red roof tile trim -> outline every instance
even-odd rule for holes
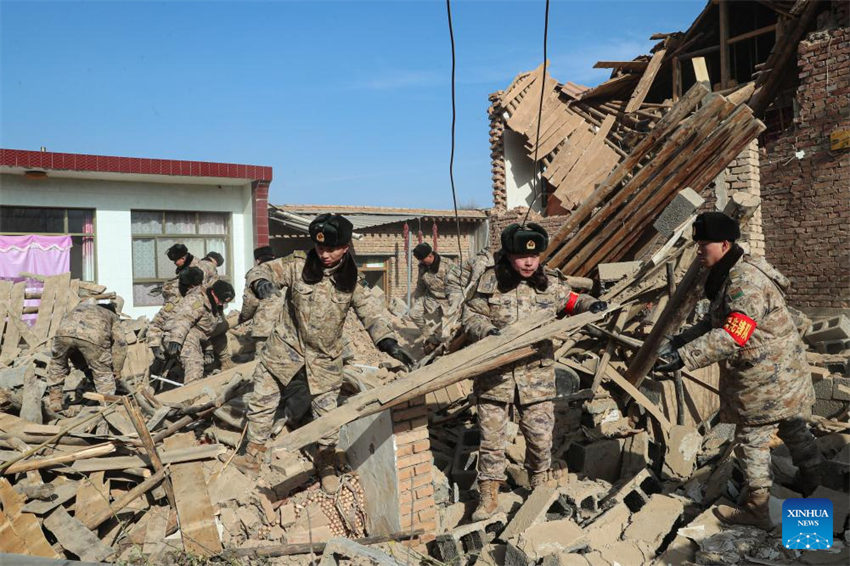
[[[272,168],[267,166],[193,161],[107,156],[46,152],[6,149],[0,149],[0,166],[35,168],[50,170],[86,171],[200,177],[213,177],[243,179],[271,182],[272,178]]]

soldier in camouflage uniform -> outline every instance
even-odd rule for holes
[[[271,246],[262,246],[254,249],[254,256],[255,264],[246,274],[246,284],[243,292],[242,307],[238,321],[241,324],[252,319],[257,311],[260,301],[252,285],[256,280],[264,278],[269,279],[265,276],[265,269],[261,267],[264,263],[275,259],[275,254]]]
[[[495,265],[494,255],[488,249],[480,250],[474,257],[468,259],[461,265],[453,264],[449,270],[446,277],[445,289],[448,301],[448,313],[458,312],[466,300],[472,296],[473,284],[477,282],[486,269]]]
[[[218,280],[217,267],[215,260],[208,257],[199,259],[189,252],[187,247],[181,243],[173,244],[167,251],[166,255],[176,266],[175,277],[163,283],[162,288],[163,305],[152,320],[147,332],[148,343],[157,346],[161,343],[166,323],[182,297],[179,291],[179,277],[182,272],[190,267],[200,268],[204,275],[203,285],[208,286]]]
[[[472,520],[481,520],[494,514],[498,507],[498,493],[500,485],[505,479],[508,412],[512,404],[520,414],[520,428],[526,440],[527,448],[525,462],[533,487],[548,481],[551,458],[552,434],[554,423],[555,374],[553,343],[547,340],[538,344],[538,351],[532,357],[481,376],[475,382],[481,441],[479,452],[478,477],[481,499]],[[502,231],[500,257],[494,267],[488,267],[477,283],[474,296],[464,304],[462,318],[465,331],[474,340],[480,340],[528,316],[542,312],[550,312],[559,316],[589,311],[598,312],[607,308],[607,304],[588,295],[578,295],[553,272],[548,274],[540,264],[539,255],[548,245],[548,236],[544,228],[530,222],[526,228],[514,223]]]
[[[224,347],[219,343],[226,340],[225,335],[215,333],[223,318],[224,307],[235,297],[233,286],[220,279],[207,288],[200,286],[192,288],[178,304],[173,314],[167,321],[163,341],[166,355],[173,358],[179,357],[184,368],[184,383],[188,383],[202,378],[204,365],[203,343],[212,343],[214,350],[220,350]]]
[[[452,262],[444,258],[434,251],[430,245],[424,242],[417,245],[412,252],[419,262],[419,270],[417,282],[413,297],[413,305],[410,310],[410,318],[422,332],[426,339],[438,343],[438,337],[441,332],[441,324],[445,315],[449,313],[449,303],[446,288],[447,275],[453,266]]]
[[[660,371],[672,371],[684,367],[693,370],[719,361],[721,369],[721,416],[737,425],[736,439],[739,444],[738,452],[748,486],[748,497],[742,507],[719,506],[715,511],[719,518],[728,523],[753,525],[765,528],[771,527],[768,509],[769,489],[772,485],[769,442],[775,431],[788,447],[794,462],[800,469],[801,489],[807,493],[820,483],[820,453],[807,424],[814,401],[814,391],[802,341],[783,296],[789,281],[761,258],[749,257],[735,242],[741,235],[736,221],[720,212],[702,213],[693,224],[693,238],[699,244],[698,256],[704,266],[710,269],[704,292],[711,303],[707,317],[669,342],[658,354],[667,360],[656,368]]]
[[[63,409],[63,384],[69,373],[68,358],[79,360],[75,353],[79,354],[91,371],[95,388],[98,393],[112,395],[116,390],[115,375],[120,373],[126,357],[126,343],[119,315],[115,313],[115,303],[99,304],[83,302],[64,315],[53,339],[51,357],[47,370],[47,407],[56,413]]]
[[[253,375],[253,391],[248,406],[247,446],[245,454],[233,461],[244,472],[257,472],[272,429],[274,415],[281,400],[281,391],[301,369],[305,368],[312,401],[311,409],[316,418],[334,409],[341,400],[343,353],[343,325],[349,309],[353,308],[379,349],[408,365],[414,363],[409,355],[399,346],[386,309],[369,296],[350,250],[352,224],[339,214],[322,214],[314,219],[308,230],[316,247],[306,254],[299,252],[266,264],[275,281],[255,282],[255,288],[271,287],[286,290],[280,318],[261,352],[260,361]],[[335,493],[339,486],[335,468],[337,432],[320,440],[315,464],[325,491]]]

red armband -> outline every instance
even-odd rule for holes
[[[564,307],[563,311],[570,315],[572,315],[576,304],[579,298],[578,294],[574,292],[570,292],[567,303]]]
[[[744,346],[752,335],[757,326],[754,320],[740,312],[731,312],[727,318],[723,328],[735,341],[740,346]]]

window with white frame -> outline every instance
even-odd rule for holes
[[[162,297],[156,290],[162,283],[175,276],[175,265],[166,255],[167,250],[176,243],[183,243],[192,255],[199,259],[214,251],[225,257],[225,265],[218,268],[220,274],[224,279],[229,279],[230,260],[229,245],[230,240],[229,213],[208,212],[160,211],[132,210],[131,214],[133,281],[133,306],[154,306],[162,304]]]
[[[95,267],[95,209],[0,206],[0,235],[22,236],[27,235],[71,235],[72,245],[69,264],[72,278],[93,282],[96,278]]]

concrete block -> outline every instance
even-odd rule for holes
[[[578,480],[566,483],[561,488],[561,497],[566,500],[567,505],[573,509],[577,515],[585,519],[595,516],[600,512],[600,501],[607,495],[610,488],[607,483],[585,480]]]
[[[641,261],[629,261],[627,262],[605,263],[600,263],[597,267],[599,282],[604,285],[612,283],[620,280],[634,273],[640,268]]]
[[[835,377],[833,380],[833,389],[832,398],[836,400],[845,401],[850,401],[850,378],[840,377]]]
[[[631,511],[624,503],[620,502],[615,505],[604,512],[589,525],[585,527],[588,546],[594,549],[602,549],[619,540],[623,532],[628,525],[631,515]]]
[[[683,425],[673,425],[671,429],[667,442],[662,473],[662,477],[666,479],[685,480],[691,477],[696,467],[697,457],[702,445],[702,437],[696,429]]]
[[[649,469],[644,469],[637,473],[634,477],[622,482],[618,485],[602,500],[599,503],[600,508],[608,508],[613,505],[621,502],[627,505],[632,512],[636,512],[645,504],[649,497],[649,494],[660,491],[660,485],[657,479]]]
[[[629,477],[634,475],[649,465],[649,436],[646,431],[642,431],[625,439],[623,447],[620,477]]]
[[[573,519],[563,519],[534,525],[519,534],[517,538],[508,541],[505,559],[506,566],[529,566],[533,565],[546,556],[554,554],[567,553],[577,550],[586,546],[586,538],[582,528]]]
[[[653,225],[656,231],[664,237],[669,238],[680,225],[687,220],[695,212],[700,208],[705,201],[697,192],[690,188],[685,188],[676,195],[656,220]]]
[[[844,532],[850,510],[850,498],[848,498],[847,493],[840,492],[826,487],[820,486],[809,496],[812,498],[823,498],[831,500],[833,504],[833,529],[835,534],[839,534]]]
[[[833,393],[834,383],[832,378],[825,378],[813,383],[816,399],[833,399]]]
[[[813,407],[813,414],[827,418],[833,418],[842,413],[847,405],[846,401],[819,399],[817,399]]]
[[[846,377],[850,377],[850,357],[842,360],[829,361],[825,363],[827,370],[832,374],[837,374]]]
[[[457,564],[463,561],[465,555],[474,554],[479,554],[495,535],[494,533],[500,531],[507,522],[506,516],[503,512],[484,520],[458,527],[448,533],[437,535],[435,542],[438,558],[444,562]]]
[[[623,533],[623,539],[633,541],[645,541],[653,551],[653,555],[683,513],[684,507],[680,499],[661,494],[656,494],[651,496],[646,505],[632,517],[632,521]]]
[[[813,345],[822,342],[837,341],[850,339],[850,318],[843,314],[814,322],[804,337],[807,342]]]
[[[582,473],[587,477],[593,479],[602,479],[614,483],[619,477],[623,439],[606,439],[583,445],[577,444],[572,444],[567,452],[567,461],[569,470]]]
[[[647,543],[640,541],[623,540],[614,542],[612,545],[600,551],[602,559],[608,564],[618,564],[621,566],[644,566],[651,563],[654,557],[654,552]]]
[[[538,486],[528,497],[522,507],[519,509],[505,529],[499,535],[499,539],[505,541],[509,541],[523,532],[536,523],[544,519],[547,512],[559,495],[558,489],[547,486]]]
[[[850,349],[850,339],[845,339],[843,340],[820,342],[814,345],[815,349],[820,353],[829,355],[840,354],[846,350]]]

